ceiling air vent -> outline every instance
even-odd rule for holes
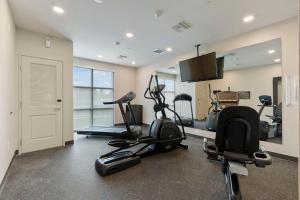
[[[171,28],[177,32],[181,32],[185,30],[187,30],[191,28],[191,26],[188,22],[184,21],[182,21],[177,24],[171,27]]]
[[[121,59],[127,59],[128,57],[124,55],[119,55],[118,58]]]
[[[161,54],[165,53],[165,51],[161,49],[157,49],[153,51],[153,52],[157,54]]]

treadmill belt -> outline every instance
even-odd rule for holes
[[[95,126],[91,126],[89,127],[84,129],[76,130],[77,134],[92,135],[97,135],[112,136],[124,134],[126,134],[127,131],[125,127],[111,127]]]

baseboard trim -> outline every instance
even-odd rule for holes
[[[0,194],[1,194],[3,189],[4,189],[5,182],[6,182],[9,170],[11,167],[12,163],[16,156],[17,154],[18,156],[19,152],[18,150],[15,150],[14,154],[10,162],[9,166],[6,171],[2,181],[1,180],[0,187]]]
[[[73,145],[74,144],[74,140],[69,140],[71,141],[65,141],[65,146],[69,145]]]
[[[114,126],[124,126],[126,124],[122,123],[115,123]]]
[[[186,135],[191,137],[199,139],[203,139],[205,137],[197,135],[188,133],[186,133]]]
[[[298,158],[296,157],[286,155],[273,152],[267,151],[274,157],[275,157],[291,161],[296,162],[298,162]],[[187,135],[194,138],[202,139],[205,137],[201,136],[188,133],[186,133]]]
[[[273,152],[271,152],[267,151],[274,157],[275,157],[291,161],[296,162],[298,162],[298,158],[296,157],[285,155]]]

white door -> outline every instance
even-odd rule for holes
[[[62,127],[62,62],[44,59],[24,56],[22,56],[21,61],[22,87],[21,96],[22,127],[21,146],[21,152],[23,153],[45,149],[60,146],[63,144]]]

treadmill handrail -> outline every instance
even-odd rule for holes
[[[133,100],[136,96],[137,95],[133,92],[131,91],[129,92],[125,95],[118,99],[114,101],[108,102],[103,102],[104,105],[113,104],[120,104],[127,103]]]

